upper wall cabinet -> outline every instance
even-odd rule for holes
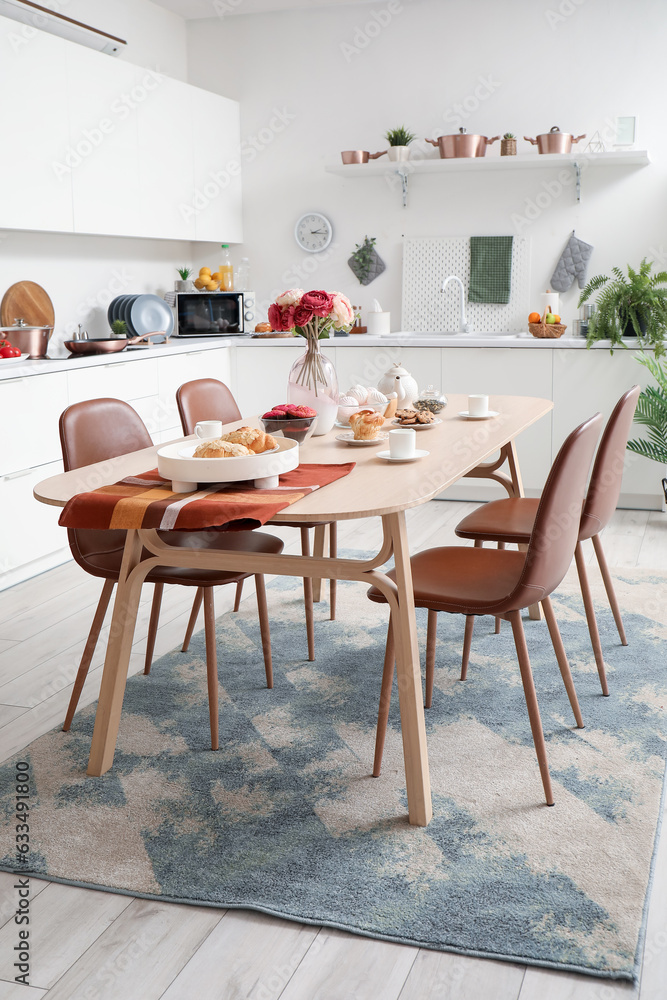
[[[60,176],[55,168],[56,157],[65,153],[68,137],[66,42],[41,32],[26,38],[21,29],[25,26],[3,18],[0,22],[0,132],[3,144],[3,155],[0,161],[0,228],[52,231],[73,231],[73,217],[71,178],[66,172]]]
[[[25,40],[19,23],[0,17],[0,78],[4,93],[14,95],[0,103],[0,121],[4,142],[11,152],[0,161],[0,184],[8,197],[0,199],[0,228],[43,230],[166,239],[238,242],[242,241],[239,108],[236,102],[40,31]]]

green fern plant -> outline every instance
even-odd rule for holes
[[[653,263],[644,258],[637,270],[627,266],[627,276],[617,267],[612,268],[611,275],[597,275],[588,282],[579,299],[579,307],[597,292],[596,310],[588,323],[587,347],[599,340],[610,340],[612,351],[615,346],[624,346],[622,337],[635,334],[641,347],[654,347],[656,359],[665,353],[664,338],[667,325],[667,270],[652,274]]]
[[[416,135],[403,126],[390,130],[385,133],[385,138],[389,143],[390,146],[408,146],[416,137]]]
[[[635,422],[647,428],[647,438],[629,440],[626,448],[630,451],[667,467],[667,368],[661,363],[643,354],[636,359],[646,367],[657,383],[657,387],[648,386],[640,393],[634,418]]]

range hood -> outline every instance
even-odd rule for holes
[[[28,0],[0,0],[0,15],[44,31],[57,35],[66,39],[112,55],[117,54],[127,41],[73,19]]]

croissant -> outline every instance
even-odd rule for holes
[[[222,439],[211,439],[203,442],[194,450],[193,457],[202,458],[222,458],[246,456],[253,454],[250,450],[242,444],[229,442]]]
[[[253,453],[258,454],[274,449],[277,445],[276,439],[272,436],[267,434],[260,429],[244,426],[233,431],[228,432],[222,435],[221,440],[243,445]]]

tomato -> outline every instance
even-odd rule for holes
[[[0,358],[6,359],[7,358],[13,358],[21,356],[21,351],[18,349],[10,345],[8,345],[0,348]]]

